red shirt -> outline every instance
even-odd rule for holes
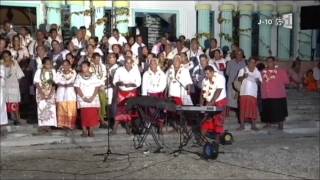
[[[277,68],[273,70],[267,70],[269,69],[263,70],[262,75],[263,80],[261,90],[261,94],[263,99],[270,98],[283,98],[287,97],[285,86],[288,84],[289,84],[289,79],[287,73],[287,71],[280,69]]]

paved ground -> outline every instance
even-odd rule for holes
[[[233,130],[238,126],[234,118],[230,118],[227,123],[227,127],[232,131],[236,141],[232,145],[220,146],[220,153],[218,159],[208,161],[201,159],[197,155],[186,153],[176,156],[168,154],[178,147],[178,136],[174,133],[166,133],[163,138],[166,147],[163,152],[158,154],[150,153],[144,153],[144,149],[136,151],[133,147],[132,136],[126,135],[123,130],[117,135],[111,136],[112,152],[127,154],[123,156],[111,155],[107,162],[102,162],[103,157],[93,154],[106,152],[106,129],[98,130],[95,138],[81,138],[79,130],[70,136],[65,136],[62,131],[56,131],[50,136],[31,136],[36,129],[31,125],[21,127],[10,126],[11,133],[5,138],[1,138],[1,179],[320,179],[319,138],[319,104],[320,96],[294,92],[289,92],[289,115],[284,131],[279,131],[274,128],[257,132],[249,130],[238,132]],[[189,146],[186,149],[198,152],[202,149]],[[148,139],[150,149],[152,150],[152,140]]]

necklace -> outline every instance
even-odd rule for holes
[[[98,79],[102,79],[103,76],[102,69],[101,65],[92,64],[93,66],[94,72],[98,78]]]
[[[52,85],[53,83],[53,74],[52,70],[46,70],[42,68],[41,71],[40,78],[41,82],[45,85]]]
[[[85,76],[82,72],[80,75],[84,80],[89,80],[90,79],[92,75],[90,74],[89,76]]]
[[[62,70],[62,76],[64,79],[68,81],[69,80],[73,77],[74,73],[73,71],[68,71],[70,72],[64,73]]]

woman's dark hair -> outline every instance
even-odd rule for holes
[[[12,41],[16,38],[18,38],[20,41],[20,36],[17,34],[12,37]]]
[[[215,72],[214,71],[214,70],[212,66],[209,65],[205,67],[204,70],[205,71]]]
[[[199,59],[203,58],[208,59],[207,55],[205,54],[201,54],[199,57]]]
[[[9,54],[7,55],[12,56],[11,52],[8,50],[4,50],[2,53],[2,57],[4,54]]]
[[[52,40],[51,45],[52,46],[55,41],[57,44],[60,44],[59,41],[55,40]]]
[[[31,36],[31,32],[29,28],[25,26],[24,26],[20,28],[25,29],[26,32],[27,30],[27,34],[28,32]]]
[[[7,39],[1,36],[0,37],[0,42],[1,40],[5,42],[5,49],[7,47],[8,43]]]
[[[42,60],[42,64],[44,64],[49,61],[51,63],[52,62],[50,58],[48,57],[44,57]]]
[[[210,42],[214,41],[217,45],[217,41],[216,38],[212,38],[210,41]]]
[[[297,63],[301,63],[300,59],[298,59],[294,61],[293,62],[291,66],[292,70],[294,68],[297,68],[295,67],[299,64]]]
[[[265,69],[265,64],[261,62],[256,65],[256,66],[259,71],[261,71]]]
[[[88,39],[90,40],[91,39],[95,41],[96,45],[97,43],[98,45],[99,39],[97,36],[93,36]]]
[[[273,61],[275,61],[276,60],[274,56],[268,56],[266,59],[266,60],[271,59]]]
[[[51,29],[50,29],[49,33],[51,34],[55,31],[57,34],[57,29],[53,28]]]
[[[90,62],[86,60],[84,61],[80,64],[81,68],[83,65],[88,65],[86,66],[90,67]]]
[[[249,63],[252,59],[253,60],[256,62],[258,61],[258,58],[254,57],[250,57],[248,60]]]
[[[101,57],[101,55],[99,53],[95,52],[94,54],[93,52],[92,58]]]
[[[65,57],[70,56],[73,58],[75,58],[75,56],[71,53],[69,53],[65,55],[67,56]]]
[[[67,63],[70,65],[71,65],[71,62],[70,61],[66,59],[66,60],[63,61],[62,64]]]

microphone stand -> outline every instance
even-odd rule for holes
[[[103,162],[106,162],[108,159],[110,155],[124,156],[128,156],[128,154],[114,153],[111,151],[110,142],[110,121],[109,122],[107,129],[107,146],[106,144],[107,151],[106,153],[94,154],[94,156],[101,156],[105,157],[103,158]],[[110,67],[108,66],[106,66],[107,73],[106,86],[107,91],[106,92],[108,96],[108,92],[109,86],[108,88],[109,82],[109,71]],[[107,113],[109,108],[108,109],[109,104],[107,107]],[[110,119],[109,117],[109,121]]]
[[[187,129],[186,128],[186,124],[183,125],[181,124],[186,122],[183,122],[183,113],[184,112],[180,111],[179,116],[179,125],[180,127],[178,128],[179,138],[179,145],[178,149],[177,149],[170,153],[170,154],[174,154],[174,156],[177,156],[183,152],[186,152],[198,155],[200,156],[200,154],[196,152],[189,151],[184,149],[183,147],[187,145],[182,143],[183,130],[187,135],[187,143],[190,139],[190,135]],[[180,98],[182,98],[182,88],[187,91],[187,87],[185,87],[175,76],[175,80],[179,83],[180,87]]]

